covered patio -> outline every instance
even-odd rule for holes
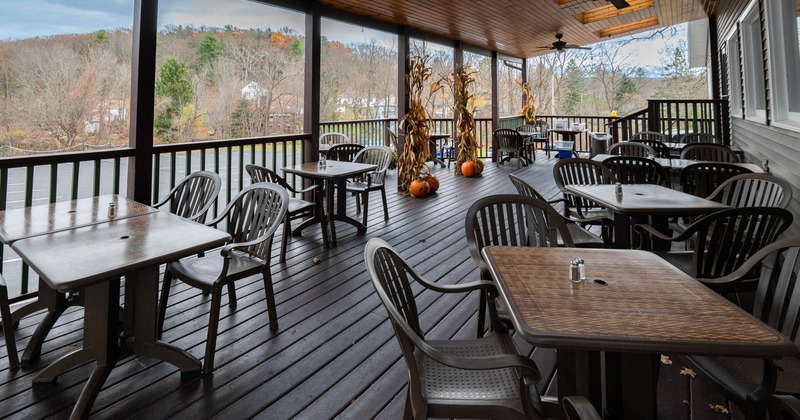
[[[215,373],[184,380],[175,366],[139,357],[123,358],[112,373],[92,408],[92,417],[183,418],[401,418],[404,409],[407,372],[390,324],[366,272],[363,260],[364,245],[371,236],[386,239],[427,279],[447,284],[475,281],[480,276],[466,246],[463,226],[467,208],[478,198],[492,194],[515,192],[507,174],[518,174],[549,199],[559,194],[552,177],[555,160],[539,152],[536,161],[526,168],[492,163],[496,156],[481,155],[488,162],[481,178],[454,177],[452,169],[432,167],[442,186],[438,193],[422,201],[394,193],[398,175],[391,171],[388,180],[390,221],[383,220],[379,198],[372,194],[366,235],[350,227],[340,230],[337,247],[324,249],[319,231],[290,241],[286,264],[271,261],[280,328],[271,332],[266,326],[265,300],[259,278],[237,283],[239,302],[235,310],[223,305]],[[145,204],[156,202],[185,175],[203,169],[219,172],[224,178],[223,192],[210,214],[216,215],[233,195],[250,183],[243,166],[255,162],[279,171],[284,166],[317,160],[321,133],[340,130],[344,125],[320,120],[320,20],[325,17],[381,29],[399,35],[397,110],[409,109],[404,78],[408,66],[409,38],[415,36],[454,46],[456,65],[464,51],[478,51],[492,58],[492,109],[497,109],[497,70],[505,59],[520,65],[526,78],[527,57],[543,53],[537,48],[552,43],[554,32],[568,33],[570,44],[585,45],[607,38],[699,19],[708,19],[712,98],[700,107],[710,111],[706,118],[726,143],[739,146],[748,162],[760,164],[768,159],[771,172],[792,182],[795,193],[788,209],[797,217],[800,210],[799,132],[789,124],[771,124],[770,113],[761,120],[747,116],[742,108],[729,110],[728,61],[721,61],[721,44],[752,6],[749,1],[681,0],[630,1],[630,9],[619,11],[610,3],[573,0],[536,0],[521,5],[501,1],[430,4],[423,1],[267,1],[263,2],[306,13],[304,130],[300,134],[156,145],[153,134],[158,1],[137,0],[135,8],[130,140],[129,147],[109,150],[0,159],[0,209],[9,209],[11,174],[23,179],[22,204],[29,207],[43,190],[49,203],[63,196],[73,200],[88,189],[93,195],[118,193]],[[82,344],[83,309],[72,307],[65,312],[46,339],[40,361],[30,369],[8,369],[8,359],[0,358],[0,418],[67,418],[91,370],[91,363],[65,373],[51,389],[31,389],[31,380],[41,368]],[[712,385],[687,375],[677,357],[660,368],[658,418],[744,418]],[[199,357],[203,354],[209,309],[209,298],[179,282],[172,288],[163,339]],[[417,296],[425,331],[437,338],[472,338],[477,324],[478,293],[460,299],[443,298],[423,292]],[[607,116],[582,117],[591,131],[609,131],[615,141],[627,140],[635,131],[660,130],[689,115],[672,116],[655,100],[645,111],[613,121]],[[3,274],[12,286],[14,305],[35,296],[36,274],[5,248]],[[537,363],[545,379],[538,385],[543,395],[556,396],[555,350],[533,347],[516,337],[516,344]],[[371,135],[353,136],[357,143],[389,145],[388,128],[395,128],[398,121],[372,121]],[[496,112],[482,124],[486,149],[493,148],[492,129],[519,125],[520,117],[503,117]],[[41,314],[23,319],[15,334],[19,348],[24,348],[41,318]],[[596,20],[586,22],[588,9],[605,8]],[[439,127],[452,131],[452,122],[441,120]],[[688,99],[676,102],[688,109],[694,101]],[[800,233],[797,222],[786,233]],[[290,179],[296,186],[304,183],[299,177]],[[754,0],[756,9],[768,0]],[[578,150],[587,151],[586,139]],[[543,118],[573,117],[550,115]]]
[[[358,234],[352,227],[341,231],[338,246],[325,251],[318,232],[291,241],[286,264],[272,263],[280,327],[277,331],[268,331],[263,291],[258,278],[238,284],[238,308],[223,306],[215,373],[195,379],[182,379],[179,370],[170,364],[133,356],[121,361],[106,383],[92,410],[93,418],[203,418],[220,417],[394,419],[403,417],[407,371],[385,310],[376,296],[363,262],[364,245],[370,237],[380,237],[392,243],[427,279],[447,284],[475,281],[480,275],[465,245],[464,222],[467,208],[482,195],[515,192],[507,174],[512,173],[536,185],[548,197],[558,195],[551,173],[554,160],[540,153],[535,164],[517,171],[516,166],[488,164],[482,178],[454,177],[448,169],[434,167],[433,172],[442,179],[442,187],[435,196],[419,201],[390,193],[390,222],[384,222],[380,212],[370,214],[367,234]],[[8,360],[0,358],[0,416],[6,418],[68,417],[92,367],[92,362],[63,375],[52,389],[31,390],[31,379],[43,366],[82,344],[83,309],[71,308],[64,314],[44,344],[41,361],[32,369],[8,369]],[[703,381],[680,374],[681,362],[675,357],[673,365],[662,365],[659,387],[659,418],[725,418],[708,407],[718,405],[732,410],[731,418],[742,418],[726,399]],[[173,287],[163,339],[201,357],[204,348],[210,299],[181,283]],[[479,295],[440,298],[438,294],[422,292],[418,297],[424,330],[434,338],[470,338],[475,333]],[[538,386],[544,394],[555,396],[555,350],[533,347],[518,338],[515,343],[535,360],[545,378]],[[41,317],[25,318],[16,333],[19,347],[24,347]],[[390,174],[390,185],[396,182],[395,173]],[[371,205],[379,209],[377,196]]]

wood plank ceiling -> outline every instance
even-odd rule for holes
[[[525,58],[553,52],[547,48],[555,41],[554,34],[564,33],[563,41],[575,45],[586,45],[617,37],[704,18],[715,12],[717,0],[628,0],[632,7],[618,10],[605,0],[480,0],[458,1],[452,0],[320,0],[323,5],[347,12],[401,25],[436,35],[462,41],[466,44],[490,50],[495,50],[508,56]]]

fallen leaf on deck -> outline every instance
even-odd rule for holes
[[[689,376],[693,377],[691,378],[696,378],[697,375],[696,372],[689,368],[683,368],[679,373],[682,375]]]
[[[660,360],[662,364],[667,365],[672,365],[672,362],[669,356],[663,355],[662,354]]]
[[[719,404],[709,404],[709,408],[711,408],[714,412],[724,414],[729,414],[729,410],[725,407]]]

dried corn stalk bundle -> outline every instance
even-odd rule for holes
[[[398,191],[404,194],[409,194],[410,183],[419,177],[419,169],[425,162],[430,154],[430,129],[431,119],[423,100],[424,86],[432,74],[432,70],[428,65],[429,55],[423,56],[414,56],[410,58],[410,67],[409,72],[406,76],[406,83],[409,95],[409,110],[401,122],[401,128],[405,133],[405,139],[403,151],[398,160]],[[437,84],[432,84],[431,89],[437,88]]]
[[[475,80],[473,76],[474,72],[468,67],[459,65],[451,75],[451,79],[446,81],[452,91],[454,99],[454,103],[453,107],[456,133],[455,138],[455,142],[457,149],[456,161],[454,171],[455,175],[461,175],[461,167],[464,162],[477,160],[479,144],[475,136],[475,125],[473,115],[473,110],[469,108],[474,102],[474,96],[470,89]]]
[[[526,124],[535,124],[536,120],[535,99],[533,92],[533,87],[530,82],[524,83],[517,81],[520,85],[522,89],[524,100],[523,106],[521,112],[524,118]]]

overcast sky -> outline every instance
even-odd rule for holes
[[[0,41],[61,34],[76,34],[89,33],[102,29],[132,28],[133,0],[0,0]],[[230,24],[242,29],[257,28],[277,30],[283,27],[288,27],[302,33],[304,29],[304,16],[299,13],[245,0],[159,0],[159,28],[169,24],[220,27]],[[337,40],[346,44],[358,42],[368,42],[373,39],[382,44],[393,44],[393,36],[368,29],[323,19],[322,33],[332,40]],[[644,44],[631,45],[627,48],[636,48],[637,65],[654,67],[659,65],[658,52],[665,44],[664,39]]]

